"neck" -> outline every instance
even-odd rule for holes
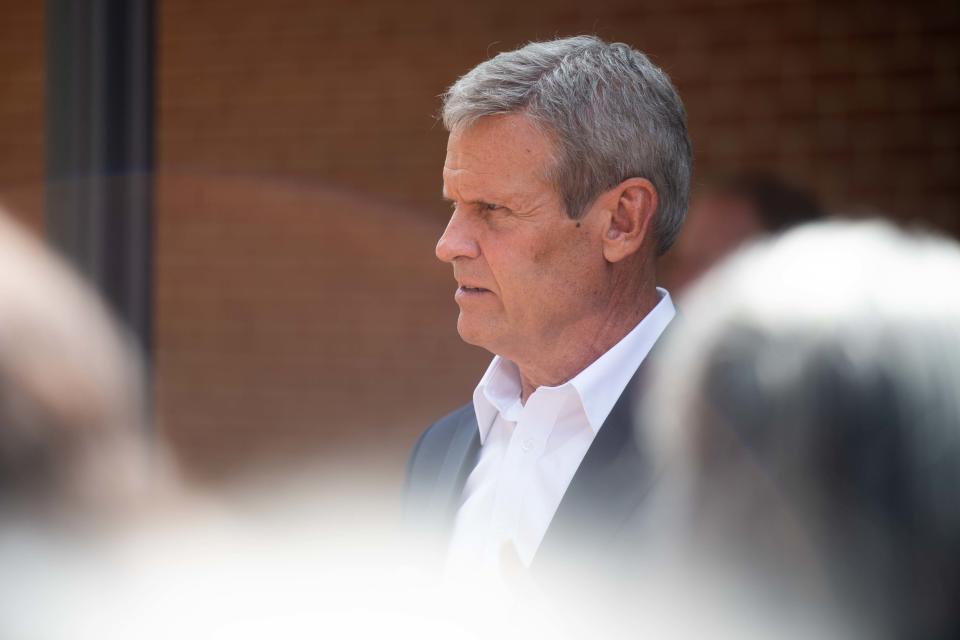
[[[617,287],[602,312],[584,320],[582,324],[550,341],[555,345],[563,345],[558,349],[542,349],[533,357],[515,361],[519,369],[521,385],[521,400],[524,404],[539,386],[555,386],[564,384],[586,368],[626,336],[657,304],[656,288],[651,284],[640,291]]]

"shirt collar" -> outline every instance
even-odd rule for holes
[[[584,412],[592,429],[596,434],[631,379],[676,313],[669,294],[665,289],[657,288],[659,303],[626,336],[568,382],[578,391]]]
[[[658,304],[631,331],[605,353],[561,387],[569,385],[575,389],[590,427],[594,434],[598,431],[632,377],[676,313],[670,295],[665,289],[657,288]],[[482,445],[498,413],[506,419],[515,421],[522,406],[520,402],[521,388],[519,370],[515,363],[496,355],[473,392],[473,401]]]
[[[521,391],[521,386],[519,370],[515,363],[499,356],[495,356],[474,391],[473,400],[482,445],[497,415],[500,414],[509,419],[514,414],[519,412]]]

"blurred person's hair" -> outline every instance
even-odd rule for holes
[[[557,146],[558,155],[549,174],[564,202],[567,214],[574,219],[581,217],[600,193],[631,177],[645,177],[654,184],[660,199],[654,227],[659,254],[666,252],[676,238],[686,214],[692,158],[684,107],[668,76],[640,52],[622,43],[607,43],[593,36],[579,36],[551,41],[531,43],[519,49],[501,54],[476,66],[448,89],[443,100],[442,119],[448,131],[467,126],[485,116],[521,113],[541,127]]]
[[[148,440],[143,371],[131,339],[122,331],[93,291],[60,260],[29,234],[22,230],[0,208],[0,513],[9,514],[23,508],[117,507],[140,491],[154,471],[160,473],[162,458]]]
[[[735,198],[748,204],[753,210],[762,229],[768,232],[781,232],[804,223],[816,221],[824,217],[825,212],[813,191],[799,187],[768,171],[751,170],[726,177],[709,186],[708,190],[713,194]]]
[[[676,468],[697,515],[695,529],[714,529],[721,544],[717,552],[791,587],[809,574],[828,592],[827,601],[851,615],[870,637],[955,637],[960,628],[960,497],[960,246],[949,239],[900,231],[885,222],[836,222],[815,223],[750,247],[728,259],[696,284],[684,301],[684,311],[659,354],[644,425],[654,431],[640,433]]]

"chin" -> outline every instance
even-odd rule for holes
[[[492,333],[489,328],[481,323],[464,318],[462,312],[457,323],[457,330],[462,340],[468,344],[476,346],[492,351]]]

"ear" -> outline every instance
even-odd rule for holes
[[[612,263],[618,262],[636,253],[644,244],[653,228],[652,223],[658,204],[658,194],[652,183],[646,178],[629,178],[606,192],[602,197],[608,215],[603,232],[603,253],[606,260]]]

